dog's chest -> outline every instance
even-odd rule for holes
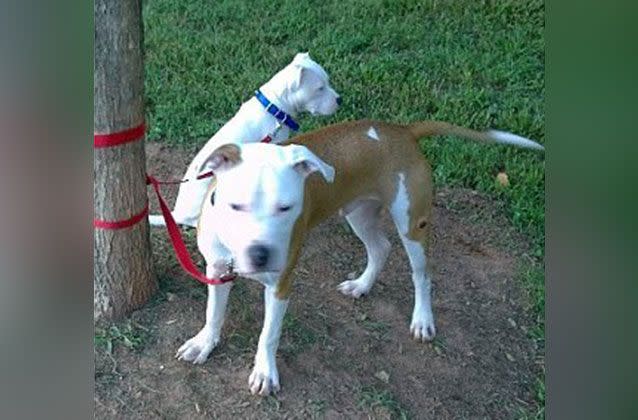
[[[252,274],[246,275],[246,278],[256,281],[260,283],[264,286],[271,286],[275,285],[279,277],[279,276],[273,273],[254,273]]]

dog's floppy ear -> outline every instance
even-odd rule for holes
[[[220,173],[229,169],[241,162],[241,151],[239,146],[235,144],[230,143],[218,147],[201,165],[198,172],[211,171],[215,173]]]
[[[292,80],[293,80],[292,84],[293,88],[297,88],[301,86],[304,75],[308,70],[307,67],[307,63],[310,58],[309,53],[305,52],[296,54],[292,62],[294,64],[293,69],[294,73]]]
[[[300,64],[296,64],[298,65],[292,66],[292,71],[294,72],[292,75],[292,81],[291,86],[293,89],[297,89],[301,86],[304,75],[308,70]]]
[[[288,160],[293,169],[302,175],[304,178],[314,172],[320,172],[326,181],[330,183],[334,181],[335,172],[334,168],[326,163],[304,146],[292,144],[284,147],[287,149],[288,156]]]

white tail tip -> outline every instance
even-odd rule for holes
[[[149,222],[151,226],[166,226],[164,219],[162,215],[149,215]]]
[[[527,148],[539,150],[544,150],[544,147],[538,143],[524,137],[516,135],[512,133],[495,130],[491,130],[486,133],[497,143],[507,144]]]

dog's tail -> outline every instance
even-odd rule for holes
[[[428,136],[447,135],[456,136],[480,142],[489,143],[498,143],[539,150],[544,150],[544,147],[538,143],[526,138],[507,132],[492,130],[481,132],[476,131],[444,122],[436,121],[422,121],[407,126],[408,129],[416,139]]]

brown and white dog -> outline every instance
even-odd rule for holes
[[[203,164],[201,170],[213,170],[218,178],[213,204],[211,188],[204,203],[198,229],[198,246],[207,263],[207,276],[220,275],[230,260],[239,275],[257,280],[265,286],[265,319],[249,384],[251,392],[265,395],[280,389],[276,355],[283,319],[292,289],[294,268],[307,231],[338,211],[342,211],[367,250],[367,266],[359,278],[341,283],[338,288],[343,294],[357,298],[369,291],[381,270],[390,250],[390,243],[378,225],[380,210],[385,207],[389,212],[409,257],[415,291],[415,302],[409,329],[416,340],[431,340],[436,334],[430,299],[431,282],[426,269],[426,243],[431,225],[433,198],[432,172],[416,141],[424,136],[453,135],[478,141],[502,143],[543,150],[539,144],[514,134],[497,131],[479,132],[441,122],[419,122],[408,126],[365,120],[338,124],[300,136],[283,146],[267,144],[227,144],[216,149]],[[231,283],[210,287],[204,329],[178,349],[176,358],[202,364],[219,341]]]

